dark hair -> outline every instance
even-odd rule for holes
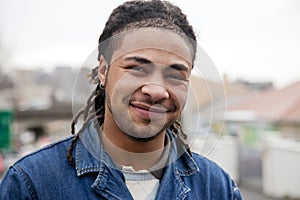
[[[112,44],[116,41],[109,39],[114,35],[123,32],[121,31],[132,30],[138,28],[153,27],[169,29],[185,36],[185,39],[191,47],[191,51],[193,55],[193,59],[195,59],[196,49],[196,37],[193,30],[186,17],[178,7],[166,1],[156,0],[144,1],[135,0],[131,1],[128,1],[114,9],[105,25],[104,29],[99,39],[98,52],[98,61],[102,54],[109,63],[113,52],[117,48],[118,44]],[[68,151],[67,156],[70,163],[74,164],[72,153],[74,145],[87,125],[91,120],[95,121],[94,125],[98,128],[104,123],[105,103],[105,88],[100,87],[98,77],[98,67],[93,69],[90,77],[92,81],[98,84],[95,90],[88,99],[85,107],[77,113],[72,122],[71,127],[71,133],[75,135],[75,126],[80,116],[83,116],[84,123],[76,134]],[[190,150],[185,141],[187,137],[185,133],[183,132],[181,124],[176,120],[169,128],[186,148],[190,154]]]

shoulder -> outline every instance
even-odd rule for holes
[[[198,171],[201,176],[205,176],[207,178],[212,179],[217,182],[222,181],[230,180],[231,179],[228,173],[224,171],[225,170],[218,165],[218,164],[204,156],[198,154],[193,152],[192,154],[192,158],[195,162],[197,166],[199,169],[199,171]]]
[[[23,157],[19,160],[16,163],[16,164],[25,162],[28,160],[37,158],[41,155],[47,155],[51,157],[53,154],[61,152],[60,150],[64,150],[68,149],[74,136],[73,136],[66,138],[52,143],[41,148]]]
[[[63,140],[55,142],[36,151],[30,154],[25,156],[12,165],[6,173],[0,185],[1,200],[2,198],[1,194],[5,195],[5,199],[38,199],[36,191],[42,191],[42,193],[46,193],[48,188],[55,187],[64,181],[65,177],[63,176],[61,172],[69,172],[74,171],[74,168],[69,164],[66,156],[73,137],[70,137]]]
[[[195,177],[194,177],[196,181],[207,183],[206,185],[206,189],[212,192],[215,191],[219,191],[219,192],[222,196],[222,198],[235,199],[241,199],[241,195],[236,183],[232,179],[229,174],[216,163],[213,161],[203,156],[193,152],[192,157],[199,169],[199,170]]]
[[[196,163],[200,170],[202,169],[203,170],[210,170],[208,169],[215,171],[224,172],[224,171],[218,164],[206,157],[197,153],[193,152],[192,153],[192,157],[193,159]]]

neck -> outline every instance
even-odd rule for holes
[[[152,140],[147,142],[141,141],[137,141],[127,136],[123,133],[121,133],[122,135],[105,130],[105,125],[102,132],[100,132],[101,141],[104,148],[116,163],[120,165],[128,166],[132,166],[136,170],[146,170],[150,168],[156,164],[160,159],[164,150],[164,145],[165,133],[161,134]]]
[[[146,141],[141,140],[137,140],[133,138],[126,133],[122,131],[116,123],[114,118],[107,105],[106,106],[105,119],[102,128],[101,140],[103,145],[106,150],[110,155],[115,162],[120,165],[132,166],[136,170],[144,169],[148,169],[154,165],[158,162],[163,152],[166,133],[166,130],[163,130],[157,135],[151,139]]]

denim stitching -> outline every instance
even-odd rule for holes
[[[11,168],[15,168],[16,171],[19,171],[21,176],[24,180],[26,184],[27,185],[30,192],[31,197],[34,199],[38,199],[38,197],[36,191],[35,192],[33,184],[30,178],[27,174],[22,168],[18,166],[14,166],[14,167]]]

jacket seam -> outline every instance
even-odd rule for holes
[[[32,182],[29,176],[28,175],[21,167],[17,166],[13,166],[14,169],[15,167],[15,170],[19,172],[22,178],[24,179],[25,183],[25,184],[30,192],[31,197],[34,199],[38,199],[38,196],[35,190]]]

